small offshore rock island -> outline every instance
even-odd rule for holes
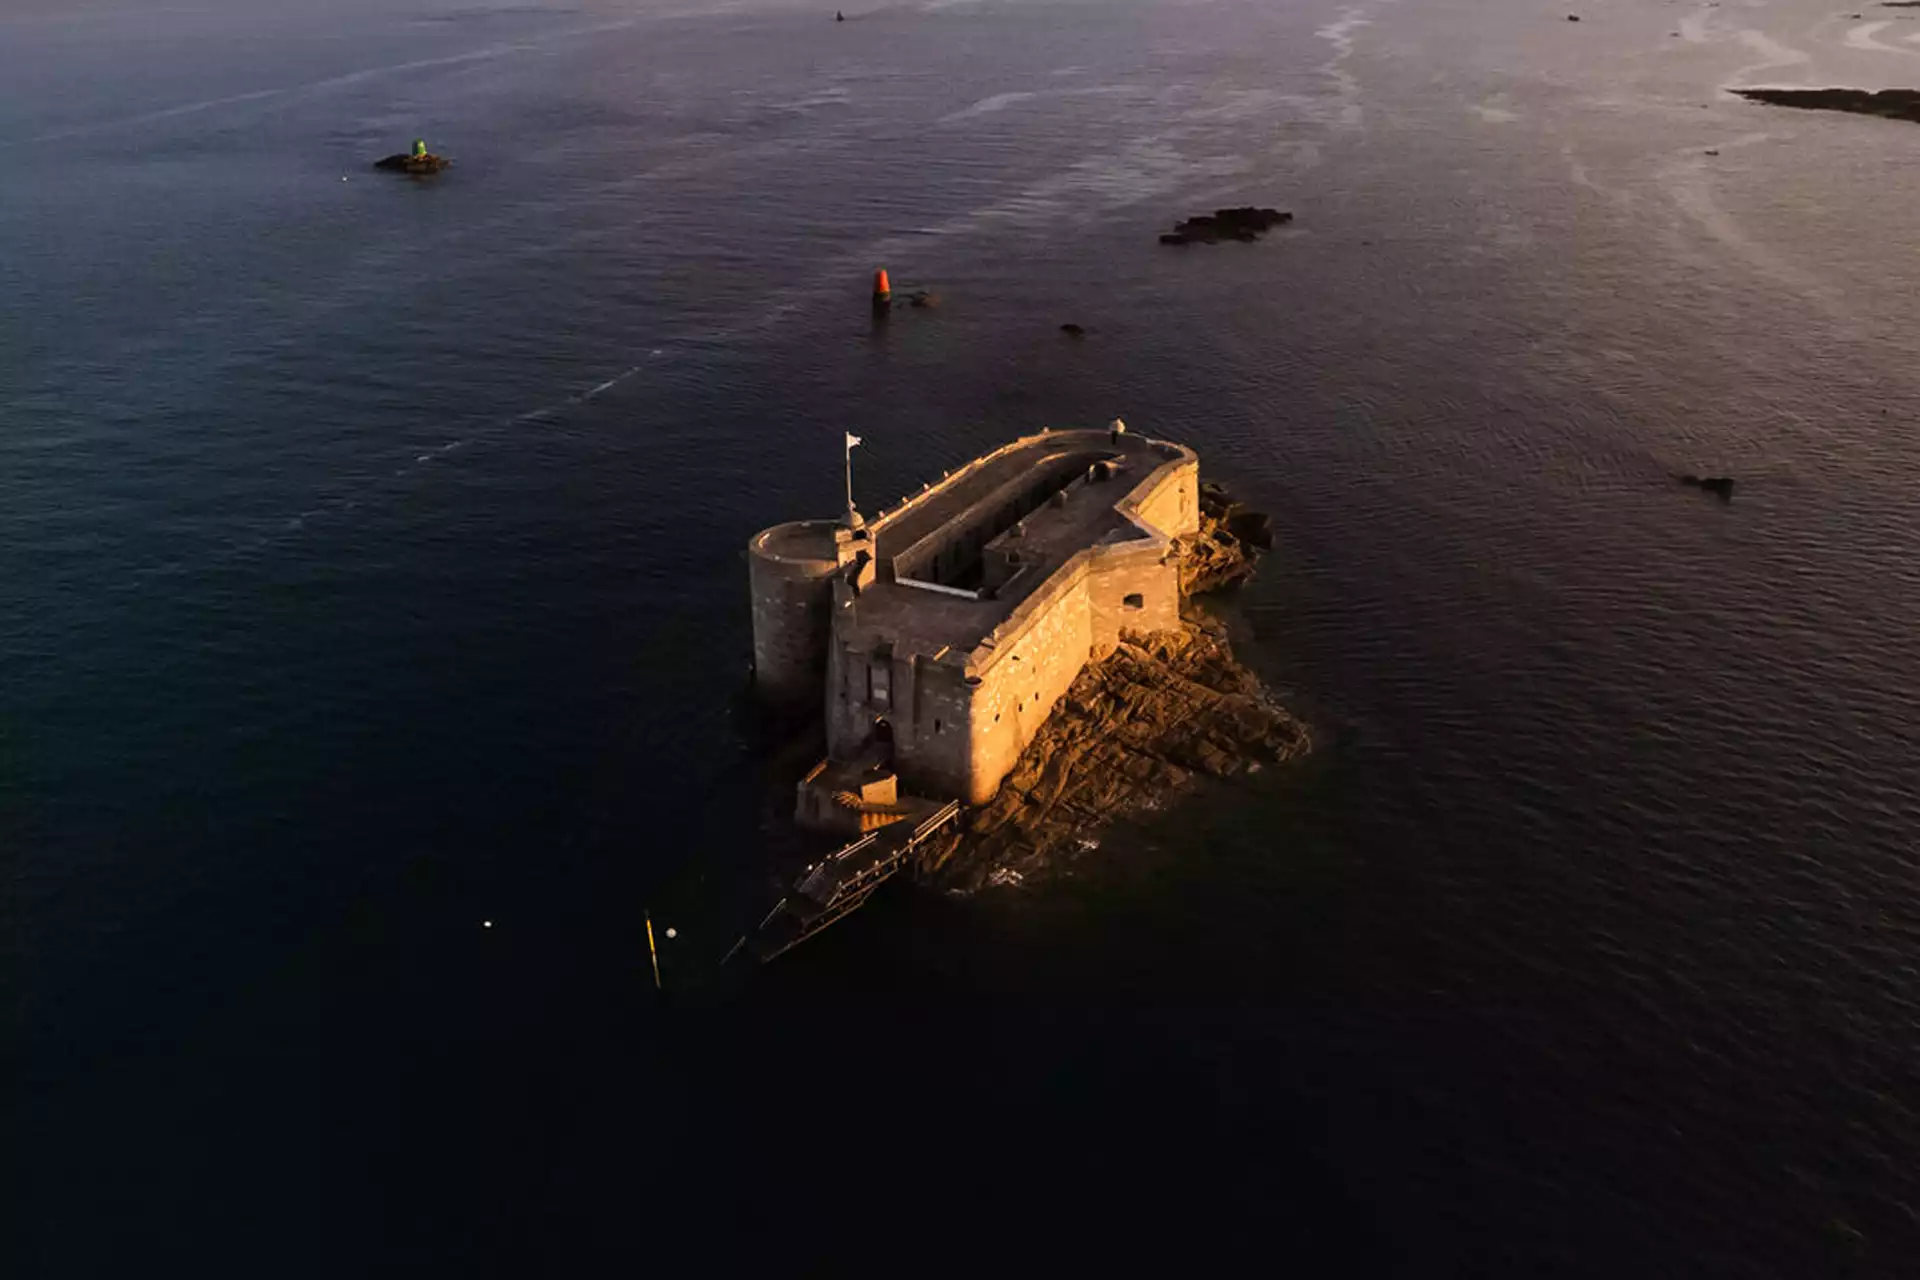
[[[967,835],[957,834],[960,805],[976,807],[971,833],[1040,853],[1112,811],[1154,806],[1154,797],[1180,789],[1195,769],[1222,776],[1305,751],[1306,735],[1232,659],[1220,628],[1182,614],[1189,593],[1247,577],[1257,550],[1271,540],[1264,522],[1200,483],[1198,456],[1185,445],[1133,435],[1117,420],[1106,430],[1052,430],[1020,438],[961,467],[867,522],[849,501],[844,519],[780,523],[749,541],[755,688],[770,704],[823,710],[827,757],[799,783],[795,816],[802,825],[862,837],[813,868],[769,917],[760,953],[767,959],[859,905],[874,886],[925,846],[936,866],[949,864]],[[1112,778],[1082,776],[1077,786],[1102,790],[1102,803],[1078,803],[1062,771],[1069,756],[1063,736],[1140,785],[1115,793]],[[1120,715],[1097,713],[1102,696]]]

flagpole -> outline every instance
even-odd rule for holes
[[[854,504],[851,480],[851,450],[862,443],[861,437],[857,436],[850,432],[844,432],[844,453],[847,508],[847,524],[850,529],[859,527],[860,519]]]

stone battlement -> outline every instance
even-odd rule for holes
[[[1176,541],[1199,530],[1198,459],[1184,446],[1107,430],[1069,430],[1024,437],[967,464],[867,524],[808,521],[775,526],[750,540],[756,682],[767,697],[787,701],[823,698],[830,756],[847,761],[879,749],[914,791],[980,803],[988,799],[1085,663],[1113,649],[1123,629],[1149,631],[1176,626],[1181,602]]]

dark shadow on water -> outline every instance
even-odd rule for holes
[[[674,1144],[665,1195],[683,1227],[722,1205],[738,1227],[713,1245],[739,1261],[831,1270],[913,1257],[916,1270],[942,1271],[962,1260],[1016,1270],[1036,1257],[1242,1259],[1366,1274],[1403,1269],[1352,1171],[1331,1158],[1346,1137],[1298,1084],[1313,1069],[1296,1052],[1285,997],[1232,972],[1266,936],[1221,938],[1246,922],[1219,919],[1193,864],[1237,856],[1208,830],[1248,819],[1245,797],[1222,793],[1196,802],[1217,806],[1210,821],[1185,808],[1117,836],[1065,879],[960,900],[898,882],[864,911],[719,997],[669,995],[648,1018],[656,1084],[673,1097],[683,1130],[639,1145]],[[652,1107],[608,1081],[636,1128]],[[1179,833],[1189,850],[1175,857],[1165,842]]]

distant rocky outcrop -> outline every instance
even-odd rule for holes
[[[1311,748],[1309,731],[1273,700],[1255,675],[1235,660],[1222,625],[1196,617],[1175,630],[1124,634],[1114,653],[1085,667],[1002,784],[994,800],[973,812],[960,829],[937,837],[922,857],[917,874],[925,884],[962,892],[1031,875],[1065,852],[1095,846],[1098,832],[1112,821],[1162,808],[1194,788],[1201,777],[1230,778],[1303,755]]]
[[[1226,240],[1249,242],[1255,240],[1272,228],[1292,221],[1293,213],[1269,208],[1244,206],[1216,210],[1213,214],[1195,216],[1177,223],[1173,231],[1159,235],[1160,243],[1170,245],[1211,244]]]
[[[1724,500],[1730,500],[1733,493],[1735,482],[1731,477],[1703,477],[1689,474],[1678,477],[1681,484],[1716,494]]]
[[[451,165],[451,160],[438,154],[414,155],[403,152],[379,159],[372,166],[377,170],[398,172],[419,176],[439,173]]]
[[[1892,89],[1873,91],[1843,88],[1787,89],[1781,88],[1733,89],[1736,94],[1747,99],[1772,105],[1860,114],[1920,123],[1920,89]]]

